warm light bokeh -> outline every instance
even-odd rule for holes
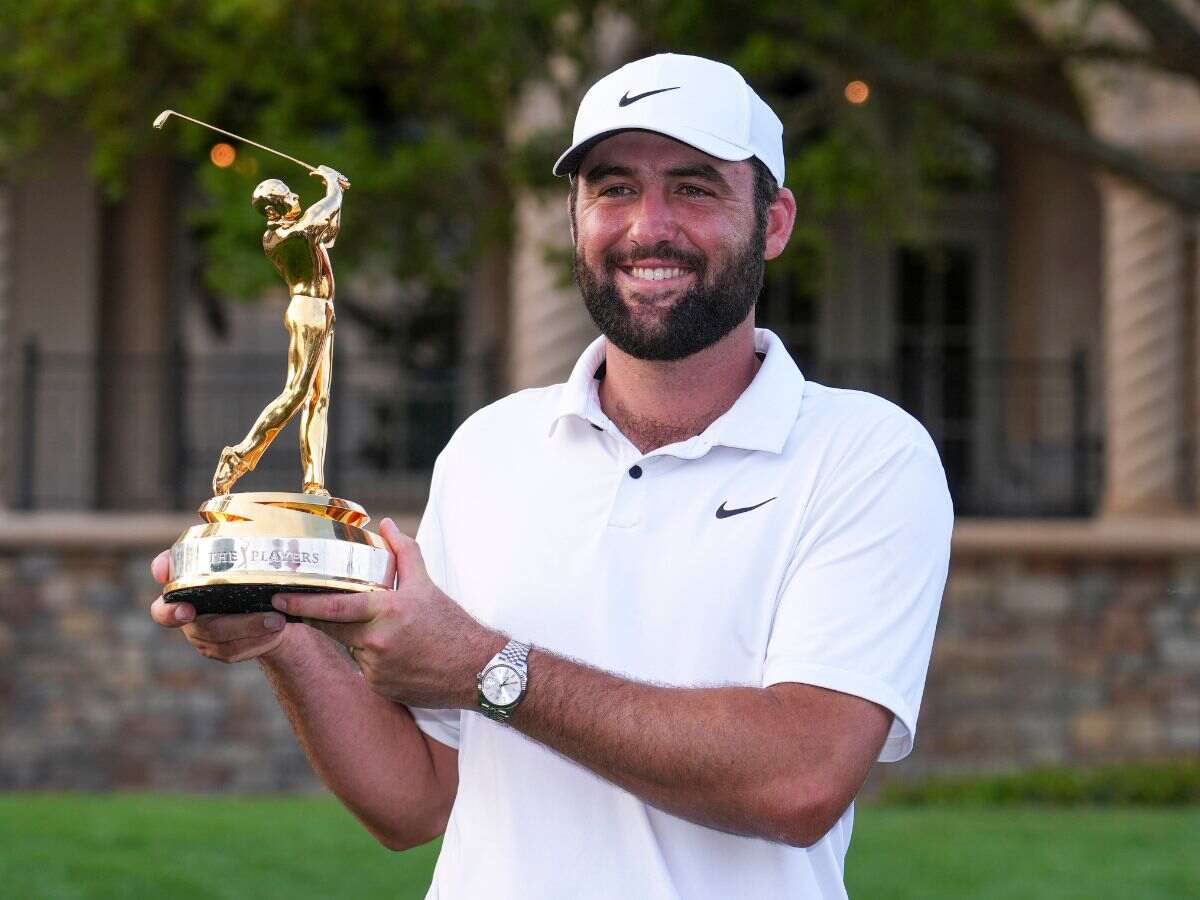
[[[236,150],[231,144],[224,142],[220,142],[213,145],[210,151],[210,159],[215,166],[222,168],[226,168],[232,165],[236,158]]]
[[[844,95],[847,101],[853,104],[860,105],[864,103],[869,99],[870,93],[870,88],[868,84],[860,80],[853,80],[847,84],[844,90]]]

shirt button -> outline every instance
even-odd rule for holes
[[[642,468],[638,465],[634,464],[629,470],[629,474],[632,478],[636,479],[640,478],[643,473]]]

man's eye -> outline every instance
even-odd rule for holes
[[[680,192],[692,197],[711,196],[710,192],[695,185],[683,185],[679,188]]]
[[[628,186],[622,185],[614,185],[609,187],[605,188],[600,191],[600,196],[608,196],[612,197],[619,196],[625,196],[632,192]]]

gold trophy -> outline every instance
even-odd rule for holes
[[[350,188],[349,180],[327,165],[316,167],[191,117],[167,109],[153,121],[158,129],[173,115],[250,144],[301,165],[325,184],[325,196],[302,211],[297,195],[278,179],[261,181],[252,195],[252,205],[266,217],[263,251],[286,282],[291,297],[284,319],[289,335],[286,382],[281,392],[265,407],[241,442],[223,449],[213,479],[214,496],[198,508],[204,523],[188,528],[171,548],[169,580],[163,591],[165,601],[192,603],[198,614],[269,611],[273,594],[284,592],[347,592],[391,589],[395,574],[394,559],[381,537],[364,529],[370,518],[361,505],[329,495],[324,472],[334,331],[334,280],[328,252],[339,233],[343,192]],[[238,479],[253,469],[276,436],[298,412],[300,416],[300,453],[303,470],[302,492],[229,492]]]

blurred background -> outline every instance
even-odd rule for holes
[[[576,2],[0,0],[0,791],[0,884],[20,885],[14,896],[321,894],[423,893],[434,848],[390,858],[324,797],[256,667],[214,665],[150,623],[148,561],[195,521],[221,447],[237,440],[283,381],[285,290],[261,253],[262,220],[248,202],[257,181],[279,176],[311,203],[320,186],[297,166],[178,120],[153,131],[157,112],[173,108],[350,176],[335,263],[338,319],[329,462],[331,489],[415,530],[436,453],[467,414],[510,391],[562,381],[594,330],[571,282],[565,184],[549,176],[585,88],[621,63],[658,51],[698,53],[734,64],[784,119],[789,185],[799,199],[798,229],[786,256],[770,265],[757,320],[780,335],[809,379],[889,396],[921,420],[938,443],[960,518],[915,754],[874,774],[846,869],[851,890],[866,896],[1183,896],[1200,894],[1200,344],[1196,231],[1200,215],[1200,3],[1190,0],[857,0]],[[299,489],[294,424],[241,487]],[[176,848],[159,869],[145,861],[156,841]],[[229,868],[218,882],[205,873],[217,846]],[[311,840],[322,852],[296,860],[296,841]]]

